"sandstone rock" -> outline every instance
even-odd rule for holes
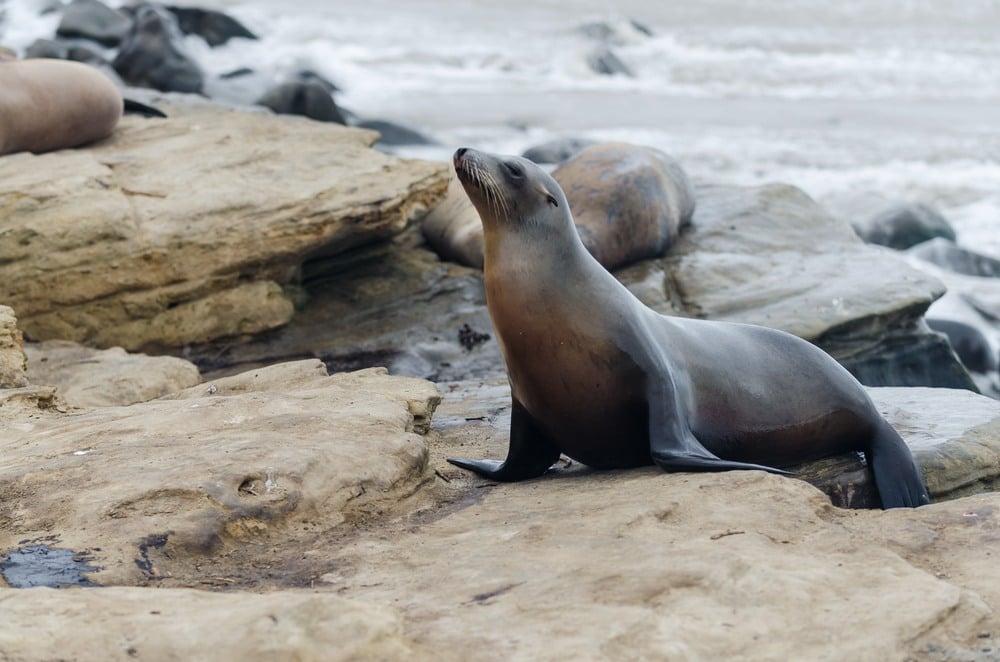
[[[94,407],[126,405],[148,401],[196,385],[201,381],[198,369],[188,361],[172,357],[154,357],[141,354],[129,354],[120,348],[95,350],[67,341],[48,341],[40,343],[30,343],[24,348],[28,359],[28,377],[34,385],[56,386],[67,403],[75,407]]]
[[[99,584],[140,584],[176,574],[241,541],[247,544],[270,535],[285,538],[303,527],[330,530],[353,518],[391,509],[426,482],[427,447],[420,433],[426,431],[438,397],[434,385],[420,380],[389,377],[379,369],[328,377],[318,360],[284,364],[202,384],[159,400],[125,407],[97,408],[66,416],[56,412],[0,406],[0,422],[7,428],[3,465],[0,469],[0,549],[9,551],[42,540],[51,545],[88,553],[99,570],[88,578]]]
[[[67,151],[39,156],[23,154],[0,158],[0,217],[7,219],[0,233],[0,299],[17,308],[23,330],[32,340],[65,339],[101,347],[121,346],[129,350],[183,344],[258,332],[287,323],[294,311],[287,285],[296,283],[301,263],[311,256],[335,254],[356,246],[394,236],[439,199],[447,186],[445,165],[397,159],[368,149],[375,133],[258,113],[238,113],[207,104],[177,105],[177,96],[152,102],[171,116],[165,121],[125,116],[112,137],[86,151]]]
[[[1000,404],[995,400],[959,389],[895,388],[871,389],[872,396],[880,410],[900,433],[911,448],[924,476],[933,499],[948,499],[1000,489]]]
[[[310,300],[289,325],[239,344],[220,341],[192,347],[185,357],[195,362],[205,374],[227,374],[239,369],[295,358],[314,357],[322,359],[332,371],[354,370],[375,365],[388,367],[392,374],[417,376],[437,381],[503,375],[503,363],[496,342],[491,340],[467,350],[459,343],[459,334],[465,323],[478,332],[492,333],[481,272],[439,260],[431,251],[419,247],[420,233],[415,227],[390,242],[375,244],[305,264],[303,276]]]
[[[0,389],[24,387],[28,384],[27,373],[27,360],[23,348],[23,336],[17,325],[17,320],[13,309],[7,306],[0,305]]]
[[[390,607],[361,604],[335,596],[288,591],[263,594],[223,594],[187,589],[109,588],[100,590],[58,591],[43,589],[0,591],[0,607],[5,612],[6,625],[0,633],[0,649],[8,659],[139,660],[189,659],[244,660],[292,660],[431,659],[404,635],[400,617]]]
[[[420,527],[405,526],[360,537],[339,547],[324,583],[348,598],[397,606],[415,638],[431,648],[495,659],[814,659],[830,653],[861,659],[901,659],[937,650],[942,660],[995,646],[1000,569],[982,550],[994,543],[1000,501],[994,493],[909,511],[844,511],[831,507],[823,495],[801,481],[754,472],[670,474],[650,469],[603,473],[564,471],[528,482],[495,485],[477,479],[460,507],[444,509]],[[469,454],[452,439],[435,454]],[[467,478],[442,469],[456,491]]]
[[[976,389],[943,337],[928,331],[920,322],[925,309],[945,291],[941,283],[883,249],[863,245],[847,225],[836,221],[800,190],[784,184],[753,188],[706,186],[697,188],[697,206],[690,230],[682,234],[666,259],[644,263],[617,273],[624,282],[644,281],[663,271],[663,295],[645,301],[663,312],[679,311],[689,316],[752,323],[781,329],[812,341],[827,350],[867,385],[918,385]]]

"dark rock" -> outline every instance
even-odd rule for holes
[[[24,54],[25,58],[68,59],[69,43],[53,40],[40,38],[36,40],[26,48]]]
[[[606,47],[597,47],[588,53],[587,58],[587,65],[595,72],[602,75],[623,75],[629,77],[634,77],[633,73],[627,65],[610,49]]]
[[[947,239],[937,238],[921,243],[909,249],[908,253],[922,260],[929,262],[952,272],[965,275],[988,278],[1000,278],[1000,260],[962,248]]]
[[[634,19],[629,19],[622,21],[595,21],[582,24],[576,29],[580,34],[599,42],[610,45],[622,45],[631,41],[635,41],[639,38],[653,36],[653,31],[646,25]]]
[[[927,317],[927,323],[930,328],[947,336],[950,344],[966,368],[971,371],[986,374],[997,370],[997,357],[986,336],[974,326],[961,321],[949,319],[942,319]]]
[[[212,47],[223,45],[231,39],[237,37],[258,40],[257,36],[238,21],[222,12],[192,7],[168,6],[164,7],[176,17],[180,30],[186,34],[195,34],[201,36]]]
[[[345,118],[334,101],[329,90],[319,81],[307,79],[300,79],[283,83],[269,90],[256,103],[266,107],[277,113],[299,115],[320,121],[346,124]]]
[[[81,37],[92,40],[107,46],[115,46],[122,42],[132,28],[132,19],[125,14],[109,7],[98,0],[74,0],[66,8],[56,32],[61,37]]]
[[[954,241],[956,237],[955,232],[946,219],[936,209],[921,203],[897,203],[865,220],[850,220],[856,232],[866,242],[887,246],[899,250],[903,250],[937,237],[941,237]]]
[[[163,91],[201,93],[205,77],[200,67],[184,50],[182,37],[175,18],[167,11],[153,5],[140,5],[134,9],[135,20],[133,29],[124,40],[118,54],[113,63],[114,68],[128,84],[143,87],[150,87]]]
[[[372,120],[364,120],[356,124],[357,127],[378,131],[380,135],[379,144],[396,146],[401,145],[437,145],[436,141],[413,128],[387,121],[374,119]]]
[[[25,58],[44,58],[70,60],[81,62],[92,66],[98,69],[118,85],[125,85],[111,64],[103,55],[89,46],[92,42],[81,40],[60,40],[38,39],[25,50]]]
[[[931,386],[939,388],[964,389],[979,394],[980,390],[959,359],[946,337],[930,331],[924,324],[918,322],[901,328],[888,329],[872,341],[866,341],[849,332],[832,332],[813,341],[830,354],[866,386]]]
[[[565,137],[567,138],[558,138],[529,148],[523,152],[522,156],[538,164],[557,164],[572,157],[585,148],[597,142],[586,138]]]
[[[295,75],[295,79],[305,82],[314,82],[321,85],[331,94],[340,91],[340,88],[335,84],[323,76],[312,70],[308,69],[304,69],[298,71]]]
[[[254,70],[248,67],[242,67],[226,73],[220,75],[219,78],[225,80],[230,80],[241,77],[254,74]]]
[[[645,36],[650,37],[654,36],[654,32],[648,25],[644,24],[635,19],[629,19],[629,23],[636,31]]]

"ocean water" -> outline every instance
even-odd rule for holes
[[[258,73],[236,84],[212,83],[208,90],[234,101],[250,101],[269,84],[298,69],[313,69],[339,85],[338,103],[361,116],[388,119],[417,127],[441,141],[438,147],[405,149],[404,155],[444,159],[461,144],[512,154],[555,136],[621,140],[656,146],[676,156],[696,180],[748,184],[790,182],[834,207],[840,199],[866,193],[925,202],[939,208],[957,229],[960,244],[1000,258],[1000,0],[693,0],[679,4],[631,0],[609,5],[595,0],[513,0],[492,4],[450,0],[370,0],[338,4],[317,0],[224,0],[199,4],[227,10],[262,37],[260,41],[235,40],[216,50],[191,37],[186,45],[212,77],[246,66]],[[0,0],[6,11],[0,42],[18,48],[54,31],[57,16],[37,16],[41,0]],[[610,47],[635,75],[599,76],[587,66],[588,52],[603,46]],[[603,35],[580,28],[594,22],[604,26]]]

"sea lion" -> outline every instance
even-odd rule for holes
[[[0,155],[20,151],[43,152],[86,144],[109,135],[121,117],[124,104],[120,92],[108,78],[92,67],[78,62],[42,59],[0,61]]]
[[[584,245],[606,269],[614,269],[642,259],[664,254],[690,219],[694,210],[694,192],[686,174],[676,160],[658,149],[624,143],[600,143],[583,146],[551,174],[563,188]],[[422,231],[430,246],[444,259],[477,268],[483,265],[483,229],[477,214],[454,177],[447,198],[426,216],[422,224]]]
[[[513,397],[509,451],[505,461],[448,459],[454,464],[495,480],[512,481],[541,476],[563,454],[594,468],[627,468],[655,463],[667,470],[758,469],[781,473],[778,468],[849,451],[864,451],[885,508],[929,504],[928,493],[907,445],[878,412],[864,389],[847,371],[816,346],[784,332],[758,326],[664,316],[646,307],[588,253],[576,233],[565,194],[552,177],[525,158],[490,155],[463,148],[453,156],[456,172],[481,217],[485,239],[485,282],[488,307],[506,365]]]
[[[693,188],[684,170],[675,159],[659,149],[617,142],[608,142],[586,147],[558,166],[551,174],[565,192],[577,228],[585,247],[606,269],[613,269],[639,260],[664,254],[677,237],[681,228],[689,223],[694,211],[695,199]]]

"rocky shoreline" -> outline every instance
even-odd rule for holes
[[[863,510],[877,504],[867,469],[854,455],[802,465],[793,479],[755,472],[666,474],[656,469],[596,472],[564,459],[544,478],[515,484],[490,484],[446,463],[448,455],[498,457],[505,451],[510,411],[502,360],[491,329],[480,270],[443,260],[426,245],[419,222],[445,199],[450,177],[446,164],[402,159],[375,149],[375,131],[222,106],[190,94],[131,91],[167,113],[167,119],[126,117],[111,137],[85,149],[0,156],[0,437],[0,598],[9,618],[0,638],[3,659],[160,659],[212,653],[218,659],[375,659],[814,658],[990,660],[1000,652],[1000,567],[994,558],[1000,527],[1000,403],[975,391],[1000,395],[993,337],[1000,317],[1000,271],[986,258],[957,250],[924,211],[877,203],[828,211],[793,186],[735,187],[695,181],[695,211],[666,254],[618,268],[614,273],[644,302],[662,313],[760,324],[790,331],[821,346],[856,375],[913,451],[935,503],[912,511]],[[959,344],[960,330],[934,331],[961,306],[965,325],[983,331],[981,345]],[[878,231],[866,235],[857,218],[871,218]],[[212,20],[188,14],[188,25],[218,25]]]

